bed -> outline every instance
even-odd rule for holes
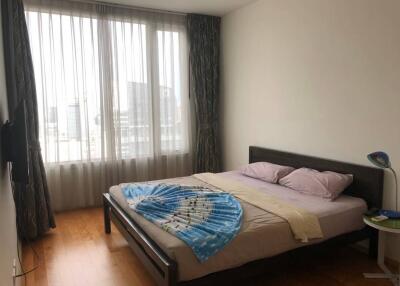
[[[105,232],[110,234],[111,220],[127,240],[131,248],[154,278],[158,285],[208,285],[214,283],[232,281],[263,273],[266,266],[283,257],[301,251],[338,243],[352,243],[369,238],[371,256],[375,256],[377,249],[377,233],[365,227],[362,221],[362,215],[369,207],[381,207],[382,201],[383,171],[379,169],[307,156],[251,146],[249,150],[249,163],[263,161],[296,167],[308,167],[322,171],[329,170],[341,173],[350,173],[354,175],[354,183],[334,202],[325,202],[313,197],[300,194],[281,186],[246,177],[235,171],[222,173],[221,176],[244,183],[270,195],[279,196],[317,215],[324,233],[324,239],[315,239],[306,244],[295,240],[286,221],[277,216],[259,209],[245,202],[241,202],[245,214],[241,231],[228,246],[204,263],[198,262],[192,252],[183,242],[149,222],[129,208],[120,191],[124,184],[112,187],[109,193],[103,195]],[[162,182],[178,183],[198,185],[198,181],[192,177],[167,179]]]

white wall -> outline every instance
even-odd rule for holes
[[[14,205],[9,180],[9,173],[5,163],[4,163],[0,153],[0,285],[8,286],[9,285],[13,285],[12,270],[13,259],[17,257],[17,240]],[[0,26],[0,125],[3,124],[8,117],[6,92],[5,75],[4,66],[3,45],[2,30]],[[1,22],[1,9],[0,11],[0,24]],[[1,133],[0,135],[0,143],[1,141]]]
[[[224,168],[229,171],[247,162],[249,144],[369,165],[365,155],[374,150],[386,150],[391,156],[394,167],[400,173],[400,0],[260,0],[224,16],[222,23],[222,119]],[[392,177],[387,173],[385,177],[385,207],[394,207],[394,193]],[[391,238],[389,255],[400,260],[400,241]]]

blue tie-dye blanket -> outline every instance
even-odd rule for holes
[[[233,239],[240,229],[242,217],[242,209],[240,204],[232,195],[222,192],[214,192],[207,188],[176,185],[160,184],[131,184],[124,187],[122,191],[131,209],[140,214],[145,218],[182,240],[191,248],[198,259],[203,262],[223,248],[228,243]]]

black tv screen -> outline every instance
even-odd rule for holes
[[[12,180],[17,183],[29,184],[29,172],[28,149],[28,144],[27,121],[25,101],[23,99],[18,105],[14,112],[14,114],[12,122],[8,122],[3,126],[2,135],[3,143],[2,141],[4,156],[7,161],[11,162],[12,166]]]

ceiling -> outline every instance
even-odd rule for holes
[[[229,12],[255,1],[256,0],[102,0],[102,2],[107,2],[135,6],[139,7],[156,9],[180,12],[189,13],[195,13],[219,16],[221,16]]]

